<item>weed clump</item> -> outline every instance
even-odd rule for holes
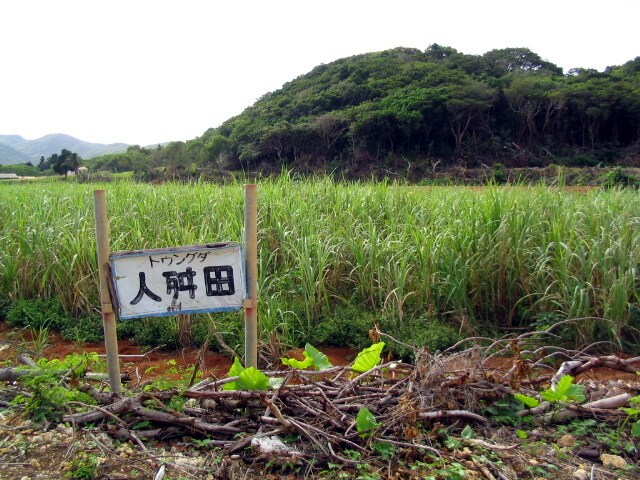
[[[100,342],[103,338],[103,330],[100,318],[96,315],[85,315],[75,318],[65,312],[58,298],[17,299],[6,308],[5,320],[9,325],[19,328],[26,328],[41,332],[56,331],[60,333],[63,338],[79,343],[90,342]]]
[[[640,180],[633,175],[627,172],[618,166],[610,170],[601,176],[600,180],[602,187],[606,189],[617,188],[640,188]]]

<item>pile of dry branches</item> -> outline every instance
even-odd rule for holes
[[[235,381],[236,377],[221,380],[207,379],[184,391],[141,392],[131,396],[115,398],[87,385],[84,391],[92,393],[101,406],[78,405],[88,411],[64,415],[63,421],[79,425],[110,420],[102,425],[111,436],[132,440],[144,449],[143,439],[189,435],[208,438],[210,444],[220,446],[229,454],[243,452],[253,458],[283,457],[297,462],[309,458],[346,464],[354,463],[342,452],[349,450],[368,454],[374,445],[386,444],[398,449],[420,450],[441,456],[443,452],[435,447],[434,425],[458,423],[461,428],[467,424],[490,428],[492,420],[482,415],[482,408],[509,394],[524,392],[533,395],[540,384],[553,385],[565,374],[576,375],[599,365],[634,373],[640,358],[623,359],[615,356],[590,356],[581,351],[570,351],[548,347],[553,353],[540,356],[537,361],[525,360],[516,340],[508,343],[511,354],[508,360],[500,356],[500,368],[495,367],[496,355],[482,356],[483,349],[476,347],[461,352],[435,355],[420,351],[414,365],[388,362],[363,373],[353,372],[348,365],[320,371],[297,370],[265,372],[270,377],[285,375],[281,387],[269,391],[244,391],[222,390],[224,384]],[[536,414],[535,421],[541,423],[557,422],[577,416],[598,415],[599,419],[624,415],[617,409],[639,392],[640,384],[615,386],[604,392],[599,384],[587,393],[588,402],[581,405],[565,404],[560,408],[545,401],[533,410],[522,409],[518,415]],[[356,416],[365,407],[375,417],[375,428],[367,432],[358,431]],[[539,366],[562,350],[563,355],[572,357],[549,374],[541,373]],[[168,406],[177,396],[187,400],[180,412]],[[279,439],[290,433],[298,435],[299,441],[288,445]],[[146,421],[156,428],[132,430],[131,426]],[[489,445],[495,450],[501,446]]]
[[[462,343],[436,355],[418,349],[413,365],[397,362],[387,362],[362,373],[355,372],[347,365],[319,371],[289,369],[265,372],[268,377],[284,377],[280,388],[266,391],[239,391],[222,389],[224,384],[235,381],[237,377],[219,380],[208,378],[186,390],[158,391],[135,391],[125,396],[115,396],[101,391],[94,380],[84,382],[79,388],[95,397],[98,406],[72,402],[62,420],[77,426],[97,424],[112,437],[131,440],[145,450],[144,440],[187,436],[204,438],[230,455],[241,453],[252,460],[279,457],[298,464],[312,458],[316,462],[332,462],[347,465],[354,463],[352,452],[359,452],[361,457],[373,453],[381,444],[396,451],[424,452],[437,458],[448,455],[438,446],[438,430],[444,426],[462,427],[471,423],[478,431],[493,426],[491,418],[483,415],[483,408],[513,393],[536,395],[540,387],[551,388],[565,375],[577,375],[599,366],[635,373],[640,357],[625,359],[615,356],[595,356],[588,353],[590,348],[574,350],[551,346],[528,348],[537,338],[525,334],[518,337],[499,340],[477,338],[464,340],[474,346],[465,350]],[[541,423],[558,422],[572,417],[595,415],[601,420],[623,415],[618,408],[640,392],[639,383],[612,384],[609,390],[585,382],[586,403],[554,405],[544,401],[532,410],[522,408],[518,415],[535,414],[535,421]],[[365,407],[372,415],[373,427],[364,432],[358,425],[357,415]],[[470,439],[470,441],[494,450],[512,447]],[[0,374],[3,380],[20,380],[5,369]],[[281,439],[292,434],[298,441],[286,443]],[[149,426],[145,429],[135,428],[142,423]]]

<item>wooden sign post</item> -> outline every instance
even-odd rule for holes
[[[101,305],[104,329],[109,379],[112,392],[118,394],[122,392],[116,330],[116,309],[120,318],[127,319],[195,313],[230,311],[245,308],[245,367],[257,367],[257,271],[257,185],[248,183],[245,187],[245,254],[243,263],[240,245],[224,243],[124,252],[110,253],[105,190],[95,190],[94,195]],[[113,300],[109,293],[113,284]]]
[[[109,267],[110,248],[109,241],[109,229],[106,204],[106,191],[97,189],[94,193],[94,204],[97,244],[97,250],[100,290],[100,297],[104,331],[109,383],[113,394],[122,394],[115,314],[109,291],[110,274]]]
[[[257,188],[256,184],[247,184],[245,187],[245,268],[246,274],[247,296],[244,307],[245,315],[245,367],[253,367],[257,368],[257,306],[258,296],[257,287],[258,283],[257,252]]]

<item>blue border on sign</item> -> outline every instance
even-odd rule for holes
[[[119,294],[116,283],[112,280],[117,276],[117,269],[114,260],[118,258],[157,255],[167,253],[185,252],[203,250],[211,250],[231,248],[234,249],[238,248],[241,260],[240,265],[243,291],[242,292],[242,300],[248,299],[248,295],[245,268],[245,264],[246,260],[244,247],[240,244],[231,242],[223,242],[219,243],[164,248],[144,250],[126,251],[121,251],[110,254],[109,261],[111,272],[109,280],[113,288],[116,303],[115,308],[119,320],[129,320],[141,318],[167,317],[183,314],[220,313],[238,311],[242,310],[243,306],[235,306],[185,310],[163,311],[152,314],[121,315],[121,310],[119,302]]]
[[[238,311],[242,310],[242,306],[237,307],[221,307],[213,309],[184,310],[180,310],[163,312],[151,315],[148,314],[140,315],[122,316],[118,315],[120,320],[129,320],[141,318],[148,318],[161,317],[174,316],[182,314],[192,314],[215,313],[220,313]]]

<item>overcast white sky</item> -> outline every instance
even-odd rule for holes
[[[0,1],[0,134],[18,134],[30,140],[51,133],[66,133],[87,141],[105,143],[121,142],[145,145],[166,141],[192,139],[238,113],[264,95],[318,65],[351,55],[402,46],[423,49],[434,43],[452,47],[466,54],[480,54],[495,48],[526,47],[565,70],[580,67],[602,70],[610,65],[619,65],[640,55],[640,0],[437,0],[321,0],[241,0],[227,1],[201,0],[4,0]]]

